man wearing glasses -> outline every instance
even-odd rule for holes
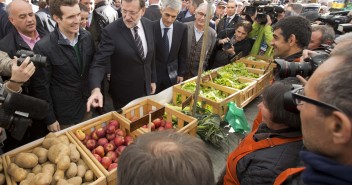
[[[306,167],[301,169],[303,170],[299,178],[295,178],[294,181],[301,180],[306,184],[352,184],[352,180],[351,176],[352,172],[352,100],[352,87],[350,84],[352,80],[352,63],[350,60],[352,57],[352,41],[345,41],[335,48],[330,58],[317,68],[309,80],[304,88],[294,90],[292,94],[300,114],[302,125],[302,131],[304,144],[309,151],[301,151],[300,156]]]
[[[89,82],[91,90],[91,95],[87,103],[87,111],[90,111],[90,107],[103,107],[103,98],[100,85],[105,73],[105,69],[108,64],[108,60],[111,59],[111,68],[110,91],[114,106],[116,110],[121,108],[134,99],[155,93],[156,85],[156,77],[154,39],[153,23],[149,20],[142,17],[145,11],[145,0],[123,0],[121,6],[122,18],[108,25],[102,30],[101,41],[97,52],[93,61],[93,64],[90,70],[90,77]]]

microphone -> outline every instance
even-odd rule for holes
[[[35,119],[44,119],[47,115],[49,111],[49,105],[46,101],[26,95],[13,93],[8,93],[6,97],[3,101],[2,108],[6,110],[8,112],[12,112],[18,115],[25,117],[29,117]]]

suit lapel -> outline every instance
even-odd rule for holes
[[[153,46],[153,43],[151,42],[154,42],[153,38],[154,38],[153,36],[154,32],[153,27],[149,24],[146,23],[144,19],[146,19],[142,17],[141,19],[141,23],[143,27],[147,43],[147,51],[146,58],[148,58],[153,48],[150,46]],[[137,47],[136,48],[137,50]]]
[[[135,43],[135,41],[130,29],[126,27],[126,26],[122,20],[121,20],[120,24],[121,22],[120,28],[121,26],[121,32],[123,36],[123,38],[127,40],[127,42],[131,47],[132,48],[135,50],[136,54],[137,55],[142,59],[140,55],[137,47]]]

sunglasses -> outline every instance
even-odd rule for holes
[[[291,91],[293,99],[296,105],[302,105],[303,103],[304,102],[312,104],[317,106],[322,107],[329,109],[335,110],[340,112],[344,112],[342,110],[333,105],[329,104],[316,100],[310,98],[304,95],[304,87],[300,87],[302,88],[295,89]]]

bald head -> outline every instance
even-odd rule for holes
[[[9,15],[9,20],[13,25],[16,29],[19,32],[29,37],[32,37],[36,30],[36,22],[35,15],[33,12],[31,5],[26,2],[22,0],[14,0],[6,7]]]
[[[27,2],[23,0],[14,0],[6,6],[7,13],[8,13],[10,17],[12,13],[13,14],[15,10],[19,8],[24,9],[32,9],[30,4]]]

